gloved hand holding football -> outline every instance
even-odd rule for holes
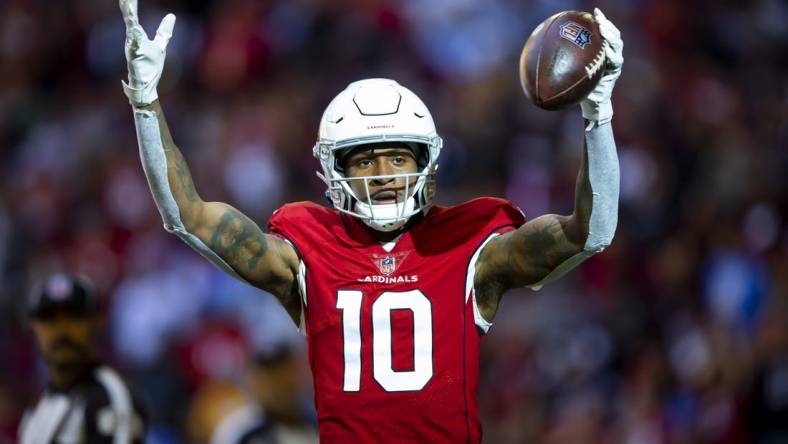
[[[623,43],[618,29],[596,8],[593,15],[585,12],[567,11],[556,14],[543,21],[533,32],[527,41],[520,58],[520,79],[524,91],[534,104],[546,110],[561,109],[580,102],[584,118],[603,124],[612,118],[612,106],[610,100],[615,83],[621,72]]]

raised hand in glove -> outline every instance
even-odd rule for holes
[[[172,35],[175,22],[175,15],[171,14],[166,15],[159,26],[154,39],[150,40],[139,22],[137,11],[137,0],[119,0],[120,7],[126,26],[125,52],[128,68],[128,83],[123,82],[123,89],[133,106],[141,106],[148,105],[158,98],[156,88],[163,71],[167,45]]]

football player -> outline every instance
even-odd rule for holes
[[[606,48],[606,71],[599,85],[581,104],[586,121],[584,150],[577,180],[574,212],[570,215],[544,215],[526,223],[523,214],[511,203],[497,198],[479,198],[454,207],[434,206],[435,175],[443,145],[427,107],[414,93],[390,79],[370,79],[353,82],[333,99],[323,114],[313,152],[319,161],[333,209],[305,201],[283,206],[270,217],[268,235],[257,224],[228,204],[202,201],[195,188],[186,163],[169,132],[156,90],[176,17],[169,13],[151,41],[138,22],[136,0],[119,0],[127,28],[126,51],[129,75],[123,89],[132,104],[142,164],[166,228],[226,272],[275,296],[307,337],[309,358],[313,374],[321,443],[374,442],[480,443],[481,427],[477,407],[479,345],[494,319],[499,302],[507,289],[526,286],[536,288],[556,279],[611,243],[617,222],[619,170],[611,126],[611,94],[623,62],[621,37],[615,26],[596,10]]]

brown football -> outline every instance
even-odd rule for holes
[[[604,70],[605,57],[602,38],[598,26],[591,13],[575,11],[564,11],[549,17],[536,27],[526,42],[521,54],[519,67],[520,81],[526,96],[538,107],[548,110],[557,110],[579,102],[590,93],[599,81]]]

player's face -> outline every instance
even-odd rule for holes
[[[347,177],[380,176],[413,173],[418,172],[418,164],[413,152],[406,147],[394,146],[374,146],[364,149],[359,149],[349,154],[343,162]],[[367,180],[371,202],[367,202],[367,194],[363,180],[350,181],[350,185],[356,196],[366,203],[375,204],[390,204],[402,202],[405,198],[406,179],[408,183],[408,193],[412,195],[414,186],[417,178],[411,176],[409,179],[389,177]]]
[[[91,339],[95,330],[96,320],[92,317],[77,315],[64,311],[58,311],[35,318],[32,322],[32,328],[39,348],[46,362],[51,365],[60,366],[65,366],[77,364],[89,359]]]

